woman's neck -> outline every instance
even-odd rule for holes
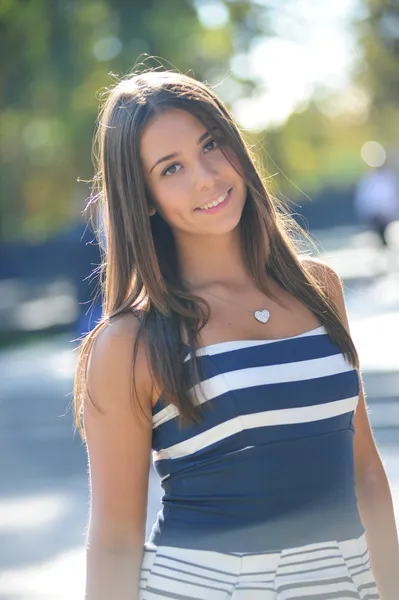
[[[176,238],[177,250],[181,277],[187,282],[192,290],[199,290],[215,283],[224,284],[244,284],[253,279],[246,265],[238,232],[232,232],[226,235],[203,237],[191,237],[187,239]]]

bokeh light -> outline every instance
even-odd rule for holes
[[[369,141],[364,143],[361,149],[361,156],[364,162],[371,167],[380,167],[385,163],[386,159],[386,152],[383,146],[379,142],[373,141]]]

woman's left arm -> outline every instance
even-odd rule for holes
[[[360,381],[361,390],[354,420],[355,431],[354,444],[355,475],[356,493],[360,516],[366,531],[366,535],[369,548],[372,570],[380,592],[382,600],[397,600],[399,596],[399,544],[391,493],[384,467],[375,443],[367,412],[362,381]],[[321,275],[322,283],[327,285],[329,296],[334,302],[345,326],[349,330],[348,319],[344,299],[342,283],[335,271],[327,265],[321,262],[312,260],[314,269],[313,273],[316,278]]]
[[[365,404],[364,392],[361,391],[354,421],[355,431],[354,451],[356,492],[360,516],[366,531],[366,535],[369,548],[372,570],[383,600],[397,600],[399,596],[399,547],[392,498],[386,474],[372,434]]]

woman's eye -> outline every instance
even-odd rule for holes
[[[216,144],[215,140],[211,139],[204,145],[204,151],[205,149],[214,150],[217,146],[217,142]]]
[[[177,172],[177,167],[179,167],[181,166],[177,164],[173,164],[166,168],[162,173],[162,175],[169,175],[173,174]]]
[[[181,166],[180,164],[175,163],[165,168],[162,172],[162,176],[167,175],[171,175],[176,173],[180,170]],[[203,148],[205,152],[211,151],[217,148],[218,146],[215,140],[211,139],[210,138],[205,144]]]

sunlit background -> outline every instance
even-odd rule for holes
[[[84,446],[73,433],[70,405],[75,356],[73,341],[95,323],[100,306],[94,302],[96,279],[89,276],[99,262],[98,246],[82,215],[92,176],[91,143],[100,96],[118,75],[127,74],[137,63],[175,68],[208,82],[230,107],[263,165],[271,193],[286,201],[299,222],[312,234],[322,258],[338,270],[343,280],[352,334],[359,351],[371,422],[390,480],[397,512],[399,505],[399,196],[382,238],[373,224],[362,217],[356,206],[360,188],[377,172],[397,178],[399,170],[399,5],[398,0],[335,0],[331,3],[306,0],[4,0],[0,1],[1,96],[0,293],[0,600],[57,600],[83,598],[85,529],[88,515],[88,487]],[[159,487],[151,474],[148,527],[153,520],[159,504]]]

